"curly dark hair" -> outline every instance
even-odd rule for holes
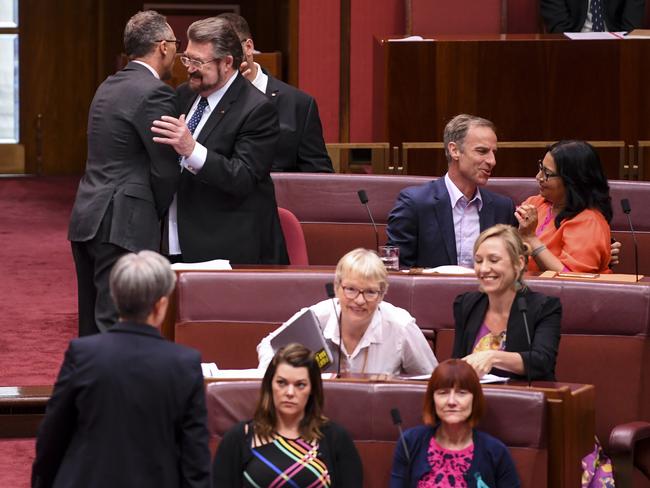
[[[557,168],[556,172],[562,180],[565,188],[565,207],[559,212],[554,221],[556,228],[560,227],[561,222],[572,218],[584,210],[590,208],[600,211],[608,223],[611,222],[613,213],[609,186],[603,170],[600,158],[595,148],[585,141],[575,140],[562,140],[548,147],[548,151],[554,159]]]

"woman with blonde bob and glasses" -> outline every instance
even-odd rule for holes
[[[259,399],[252,421],[240,423],[227,432],[221,442],[213,463],[213,487],[220,488],[287,486],[298,488],[341,487],[361,487],[363,478],[361,460],[350,436],[343,428],[328,420],[322,413],[324,400],[320,368],[311,351],[299,344],[294,343],[278,350],[269,365],[262,380]]]
[[[523,242],[515,227],[499,224],[481,232],[474,246],[474,270],[479,282],[479,291],[466,293],[457,297],[454,303],[455,335],[452,357],[465,359],[474,368],[480,377],[487,373],[525,380],[529,371],[531,380],[555,380],[555,367],[560,338],[560,328],[562,309],[559,299],[534,292],[527,288],[522,279],[526,267],[530,247]],[[526,316],[532,345],[529,346],[521,305],[526,305]]]
[[[478,377],[472,367],[462,360],[452,359],[440,363],[429,380],[424,400],[423,417],[424,425],[409,429],[403,434],[408,452],[408,457],[402,443],[398,442],[395,450],[390,484],[390,488],[430,488],[463,487],[518,488],[520,484],[513,461],[506,446],[499,440],[475,428],[483,415],[485,401]]]
[[[335,357],[327,370],[336,371],[338,363],[337,355],[340,343],[341,372],[377,374],[402,374],[413,375],[430,374],[437,365],[437,361],[427,341],[411,315],[405,310],[383,301],[388,288],[387,271],[375,251],[359,248],[345,254],[337,264],[334,283],[336,299],[322,301],[310,307],[318,319],[324,336]],[[302,309],[279,328],[264,339],[257,347],[260,368],[265,368],[273,355],[271,339],[302,314]]]

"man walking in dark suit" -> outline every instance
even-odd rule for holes
[[[160,80],[170,77],[177,46],[175,35],[163,16],[151,10],[135,14],[128,22],[124,32],[124,47],[130,61],[124,69],[106,79],[99,87],[91,104],[88,121],[88,154],[85,173],[80,182],[70,221],[68,237],[71,242],[76,269],[78,289],[79,336],[105,331],[117,321],[117,315],[108,291],[108,276],[115,261],[126,252],[147,249],[158,250],[160,245],[160,220],[171,202],[180,174],[176,153],[170,148],[154,143],[150,130],[152,123],[163,114],[177,113],[174,91]]]
[[[39,430],[32,474],[32,488],[113,488],[117,487],[158,488],[208,488],[210,484],[210,460],[203,378],[198,351],[165,340],[157,329],[162,324],[176,278],[166,259],[152,251],[128,254],[119,259],[110,273],[110,289],[121,320],[106,333],[71,340]]]
[[[183,169],[176,198],[169,211],[169,255],[173,261],[197,262],[221,258],[236,264],[288,264],[288,258],[278,215],[273,184],[270,173],[279,133],[277,111],[270,101],[237,72],[243,55],[239,38],[226,20],[214,17],[194,22],[188,29],[189,44],[181,60],[188,69],[189,81],[177,89],[182,114],[180,118],[165,116],[154,122],[155,141],[165,145],[171,145],[182,158]]]
[[[515,207],[511,199],[491,192],[484,188],[496,163],[497,139],[493,123],[477,116],[461,114],[449,121],[444,130],[445,155],[448,161],[448,173],[443,177],[420,186],[408,187],[401,191],[394,207],[389,214],[387,227],[388,243],[400,247],[400,265],[407,267],[435,267],[445,265],[473,266],[473,245],[480,232],[498,223],[518,225],[514,215]]]
[[[306,93],[267,74],[254,59],[255,48],[249,25],[243,17],[233,13],[225,13],[218,16],[229,21],[240,39],[244,54],[244,60],[240,68],[243,75],[257,88],[268,95],[277,108],[280,126],[280,136],[271,171],[333,173],[332,161],[327,153],[316,100]]]

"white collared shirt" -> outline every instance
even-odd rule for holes
[[[168,255],[177,255],[182,254],[178,235],[177,200],[177,195],[175,194],[168,212]],[[224,86],[207,96],[208,105],[205,108],[201,118],[193,134],[193,138],[196,140],[212,112],[221,100],[236,78],[237,72],[234,73]],[[207,148],[196,141],[192,154],[188,157],[182,157],[180,162],[181,166],[196,175],[203,167],[207,158]],[[196,109],[201,98],[199,94],[185,117],[188,123]]]
[[[452,210],[454,224],[455,238],[457,257],[457,265],[472,268],[473,266],[473,246],[480,233],[480,225],[479,214],[483,204],[478,186],[475,193],[470,202],[453,182],[447,173],[444,178],[445,183],[450,199]]]
[[[349,353],[341,343],[341,371],[356,373],[381,374],[402,374],[413,375],[430,374],[438,363],[429,344],[413,317],[405,310],[382,300],[373,316],[370,324],[354,351]],[[338,345],[340,341],[338,319],[340,312],[340,306],[337,299],[332,300],[328,299],[309,307],[317,317],[334,358],[333,364],[327,370],[336,371]],[[259,363],[258,368],[265,369],[273,357],[271,340],[307,309],[302,309],[281,326],[262,340],[257,347]]]

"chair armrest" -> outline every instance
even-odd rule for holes
[[[630,453],[634,451],[635,444],[642,440],[650,438],[650,422],[637,421],[616,426],[610,434],[609,443],[609,450],[612,455],[620,453]]]

